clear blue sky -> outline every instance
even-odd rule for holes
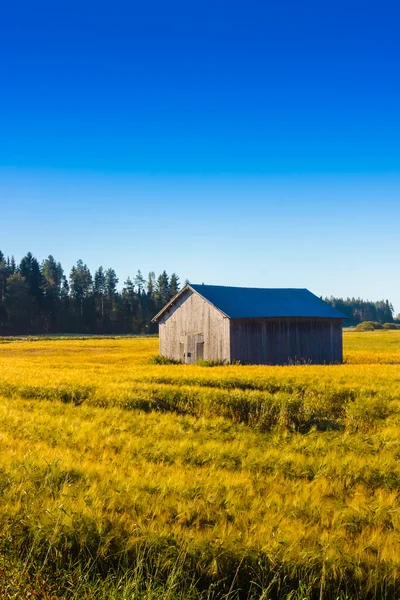
[[[94,270],[99,265],[115,267],[121,281],[138,270],[168,270],[196,282],[279,287],[307,287],[317,294],[389,298],[400,311],[400,6],[397,1],[275,2],[207,2],[66,1],[50,2],[15,0],[2,3],[0,16],[0,250],[19,259],[30,249],[40,260],[52,252],[68,272],[79,257]]]

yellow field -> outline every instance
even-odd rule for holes
[[[0,597],[21,598],[34,591],[46,598],[236,598],[366,598],[400,598],[400,332],[394,331],[363,333],[345,332],[345,365],[276,367],[240,366],[210,367],[148,364],[158,348],[157,338],[72,340],[0,341]]]

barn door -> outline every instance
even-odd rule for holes
[[[204,342],[197,342],[196,345],[196,361],[199,361],[204,359]]]
[[[188,334],[186,337],[186,349],[184,362],[187,364],[193,364],[199,360],[203,360],[204,356],[204,335],[196,333],[197,334]]]

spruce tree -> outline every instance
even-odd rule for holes
[[[60,327],[61,293],[63,282],[65,278],[61,263],[56,261],[52,255],[48,255],[50,256],[42,262],[41,271],[43,279],[44,303],[44,307],[46,330],[54,333],[59,331]]]
[[[32,253],[28,252],[22,259],[18,268],[18,271],[27,283],[29,292],[31,297],[30,304],[28,311],[30,316],[30,323],[32,332],[41,330],[43,325],[44,295],[44,282],[39,263]]]
[[[175,274],[177,273],[172,273],[170,278],[169,289],[169,294],[170,298],[173,298],[178,292],[180,288],[180,286],[179,277]]]
[[[155,273],[152,271],[153,272],[149,272],[148,276],[147,285],[147,294],[149,298],[152,298],[154,295],[156,287],[156,280]]]
[[[4,255],[0,252],[0,332],[4,331],[6,325],[7,317],[7,313],[4,302],[6,289],[7,273],[6,263]]]
[[[4,305],[6,310],[11,333],[27,334],[32,332],[31,312],[32,302],[32,298],[28,284],[24,277],[19,273],[15,273],[7,279],[7,287],[5,295]]]
[[[169,278],[165,270],[158,276],[157,282],[157,292],[160,304],[160,309],[170,300],[170,295]]]
[[[0,253],[1,254],[0,261],[0,303],[4,302],[4,298],[5,294],[7,277],[7,269],[5,260],[3,255]]]

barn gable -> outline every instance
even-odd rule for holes
[[[159,322],[160,350],[161,354],[175,360],[181,360],[186,363],[190,364],[204,358],[230,362],[230,338],[229,319],[207,300],[193,290],[187,285],[153,320]]]

